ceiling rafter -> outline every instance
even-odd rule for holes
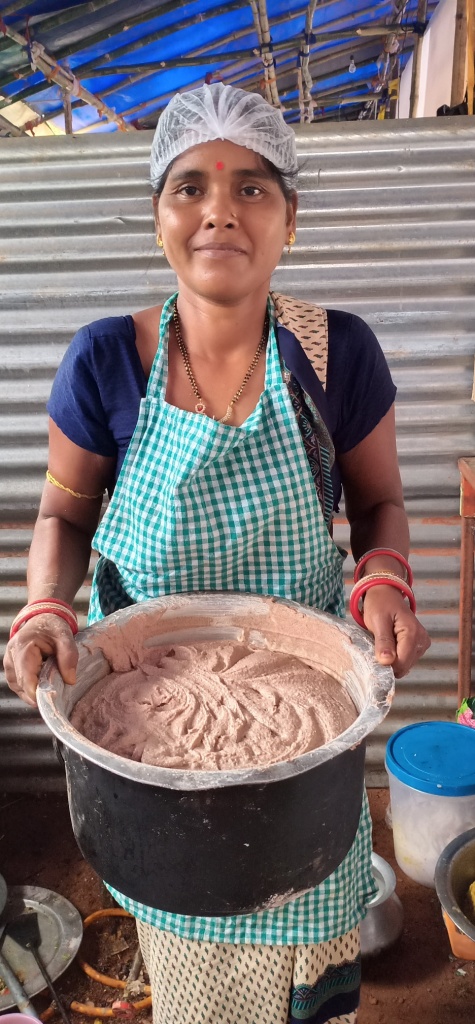
[[[140,40],[112,49],[110,53],[75,65],[75,71],[83,77],[90,76],[90,72],[105,62],[111,63],[119,56],[135,52],[149,44],[163,39],[197,23],[197,15],[190,19],[185,19],[179,23],[145,35]],[[252,24],[250,20],[249,27],[229,34],[209,47],[201,47],[197,50],[192,50],[193,54],[204,53],[207,49],[211,52],[228,41],[234,41],[247,36],[252,32]],[[198,19],[200,23],[208,17],[215,16],[235,8],[248,7],[248,0],[230,0],[227,4],[202,12]],[[273,23],[274,28],[285,25],[305,15],[306,5],[299,9],[274,18]],[[59,61],[85,49],[84,40],[73,45],[57,50],[55,56]],[[332,33],[340,28],[344,23],[355,20],[355,14],[349,14],[343,18],[328,19]],[[163,14],[185,4],[185,0],[170,0],[156,8]],[[383,0],[375,5],[363,9],[359,12],[362,17],[387,7],[387,0]],[[104,41],[111,36],[108,30],[105,34],[97,33],[88,38],[88,47]],[[11,84],[21,77],[21,69],[17,69],[15,75],[0,76],[0,86]],[[320,5],[321,10],[333,7],[335,0],[328,0]],[[15,99],[23,99],[35,93],[26,90],[23,94],[15,94]],[[144,20],[149,20],[153,15],[149,11]],[[132,23],[132,18],[128,23],[129,28]],[[30,72],[29,65],[24,67]]]
[[[341,71],[342,85],[332,87],[344,98],[351,93],[370,98],[372,93],[381,89],[400,64],[396,51],[405,54],[413,41],[407,39],[417,12],[416,0],[383,0],[369,5],[359,0],[351,4],[346,0],[308,0],[297,8],[273,15],[273,0],[229,0],[212,7],[204,0],[199,15],[191,14],[194,0],[167,0],[158,5],[151,0],[143,0],[123,28],[123,2],[112,25],[104,23],[113,13],[108,11],[99,18],[92,17],[88,35],[79,36],[73,20],[87,10],[111,7],[114,0],[92,0],[49,16],[41,14],[41,7],[47,8],[47,0],[36,0],[35,30],[40,38],[45,26],[62,17],[67,26],[62,39],[71,45],[61,45],[61,30],[57,35],[58,44],[48,48],[48,56],[57,62],[73,49],[77,55],[74,70],[75,77],[110,78],[100,95],[118,115],[138,127],[153,124],[165,104],[178,88],[188,89],[217,77],[248,89],[264,89],[268,100],[278,107],[284,102],[286,119],[294,120],[302,58],[309,80],[306,84],[305,116],[311,117],[325,90],[325,80]],[[0,101],[0,109],[30,97],[43,119],[55,120],[64,110],[60,95],[56,103],[49,82],[31,84],[31,70],[19,53],[17,65],[0,78],[10,94]],[[89,105],[83,97],[72,96],[75,131],[100,129],[100,122],[80,111]],[[218,17],[219,30],[206,45],[191,49],[194,25]],[[141,50],[160,43],[164,60],[140,61]],[[120,36],[134,22],[144,27],[142,36],[122,44]],[[347,52],[358,58],[357,82],[343,81],[348,72]],[[178,11],[178,18],[149,33],[147,22]],[[24,87],[11,94],[9,89],[23,65],[28,71]],[[168,58],[170,40],[183,29],[188,28],[181,52],[173,39],[174,57]],[[248,25],[242,14],[234,29],[232,10],[249,10]],[[368,57],[368,80],[361,84],[362,62]],[[265,38],[252,15],[264,16]],[[109,40],[108,53],[97,56],[97,47]],[[304,80],[301,76],[300,113],[301,120]],[[194,64],[200,71],[195,76],[186,70]],[[180,20],[180,9],[187,5],[186,18]],[[12,4],[7,10],[25,8],[25,4]],[[175,88],[168,89],[170,78],[178,80]],[[435,0],[429,0],[429,16],[436,5]],[[151,3],[147,11],[143,10],[143,2]],[[120,61],[121,55],[132,62]],[[242,49],[235,46],[242,40]]]
[[[145,34],[142,38],[115,48],[110,52],[83,64],[79,64],[76,70],[80,70],[83,77],[102,61],[112,61],[116,57],[125,53],[131,53],[178,31],[186,27],[200,24],[204,21],[236,8],[246,7],[249,0],[228,0],[228,2],[183,20],[178,24],[164,30],[158,30]],[[168,0],[125,20],[122,14],[119,21],[105,30],[91,35],[87,40],[87,48],[106,41],[117,35],[141,24],[145,24],[155,18],[177,10],[188,5],[189,0]],[[55,54],[57,60],[62,60],[86,50],[85,41],[83,40],[57,50]],[[23,71],[28,71],[28,65],[24,65],[10,81],[21,76]],[[7,82],[0,76],[0,87]]]
[[[68,8],[53,16],[45,16],[40,19],[36,16],[32,16],[29,20],[29,25],[33,27],[40,26],[42,33],[51,31],[52,29],[60,27],[85,15],[93,14],[117,2],[117,0],[88,0],[88,2]],[[6,49],[13,47],[16,45],[12,40],[5,37],[0,40],[0,51]],[[27,6],[23,0],[19,3],[10,6],[18,8]],[[5,9],[1,12],[3,18],[7,17],[12,9]],[[21,31],[21,23],[11,25],[18,30],[16,31]]]
[[[85,89],[77,78],[67,69],[63,67],[48,53],[44,47],[34,42],[30,44],[27,39],[14,29],[5,26],[1,29],[19,45],[28,49],[30,53],[31,69],[40,71],[48,81],[58,85],[64,93],[72,93],[82,98],[85,102],[98,110],[100,117],[116,124],[123,131],[135,131],[134,126],[130,125],[101,99]]]

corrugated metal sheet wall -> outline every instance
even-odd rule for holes
[[[472,117],[409,122],[335,123],[297,130],[299,149],[303,159],[302,190],[297,246],[274,276],[277,289],[362,314],[377,332],[398,385],[398,442],[412,536],[412,556],[421,616],[433,639],[432,649],[407,680],[400,681],[394,709],[370,745],[368,763],[370,783],[384,783],[383,756],[386,735],[409,721],[454,715],[456,687],[459,581],[458,456],[474,454],[472,389],[475,318],[474,272],[475,202],[475,123]],[[173,277],[155,246],[147,180],[148,132],[124,136],[119,133],[68,138],[2,140],[0,152],[0,341],[1,347],[0,640],[3,647],[12,616],[24,602],[26,555],[46,464],[46,401],[54,372],[74,329],[89,320],[154,304],[172,291]],[[13,697],[2,682],[0,696],[0,765],[2,788],[44,790],[62,786],[62,777],[39,717]],[[347,531],[343,522],[338,528],[338,540],[345,543]],[[84,613],[87,599],[86,587],[77,605]]]

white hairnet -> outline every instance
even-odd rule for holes
[[[156,188],[165,170],[172,160],[193,146],[218,139],[226,140],[247,148],[266,158],[285,175],[295,177],[298,171],[295,136],[291,127],[286,124],[280,111],[272,107],[262,96],[216,82],[195,90],[176,94],[169,103],[160,117],[152,144],[151,159],[151,185]]]

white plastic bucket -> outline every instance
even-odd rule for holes
[[[386,767],[389,779],[394,848],[397,862],[406,875],[422,885],[435,888],[435,869],[439,856],[450,841],[475,825],[475,731],[459,724],[446,722],[426,722],[408,726],[395,733],[388,742],[386,754]]]

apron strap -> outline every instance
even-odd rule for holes
[[[328,323],[327,312],[322,308],[278,293],[270,292],[276,316],[276,332],[279,350],[288,370],[311,399],[320,416],[320,440],[327,449],[330,457],[330,465],[334,464],[335,454],[330,427],[330,420],[326,390],[326,380],[328,360]]]
[[[327,311],[317,305],[271,291],[270,296],[274,305],[276,321],[294,335],[307,357],[324,391],[326,387],[328,356],[328,322]]]

